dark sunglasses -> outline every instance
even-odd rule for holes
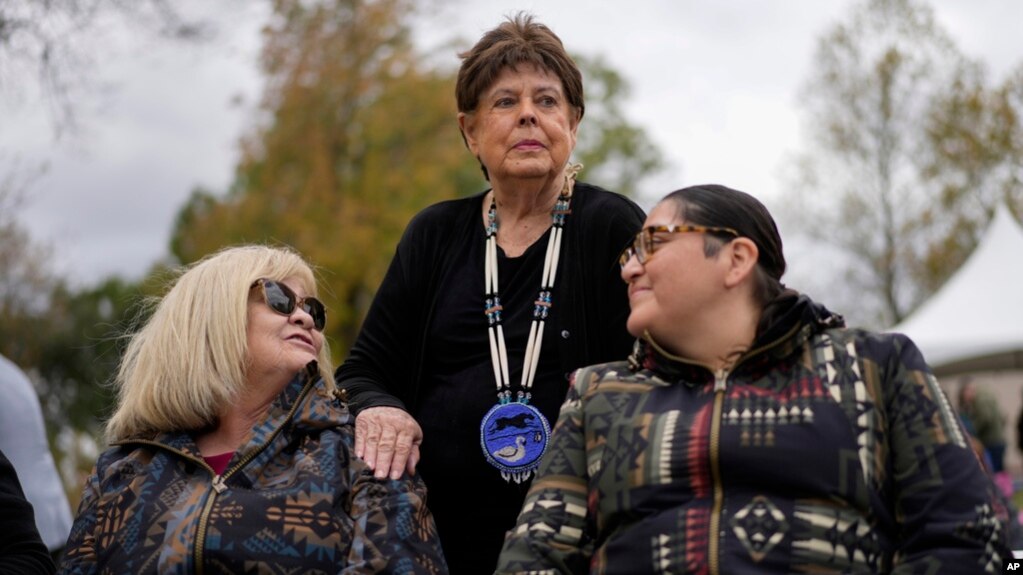
[[[726,235],[734,238],[739,237],[739,233],[734,229],[725,227],[715,227],[696,225],[660,225],[645,228],[638,233],[631,244],[621,254],[619,258],[620,267],[624,268],[632,257],[636,256],[640,264],[645,264],[652,255],[656,249],[655,234],[662,233],[704,233],[716,235]]]
[[[325,326],[326,316],[324,304],[314,297],[299,297],[285,284],[276,281],[260,278],[255,281],[250,288],[260,287],[265,302],[270,309],[282,315],[289,316],[299,307],[312,317],[315,329],[322,332]]]

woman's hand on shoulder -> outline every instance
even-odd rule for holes
[[[362,410],[356,418],[355,433],[355,455],[365,460],[377,479],[383,479],[390,475],[392,479],[399,479],[403,469],[413,475],[420,456],[420,446],[423,436],[421,428],[414,418],[405,411],[395,407],[375,407]]]

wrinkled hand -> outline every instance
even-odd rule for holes
[[[389,474],[392,479],[399,479],[404,468],[412,475],[420,457],[420,446],[423,436],[421,427],[406,411],[393,407],[375,407],[362,410],[356,418],[355,433],[355,455],[365,460],[377,479],[385,479]]]

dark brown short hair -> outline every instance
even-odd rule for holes
[[[505,68],[514,68],[521,64],[532,64],[558,77],[562,84],[568,103],[576,109],[578,115],[576,120],[581,120],[584,113],[584,96],[581,73],[575,63],[565,50],[561,40],[548,27],[535,21],[532,15],[521,12],[484,34],[471,50],[458,54],[462,61],[458,74],[456,86],[456,99],[459,112],[470,113],[476,110],[481,94],[491,86]]]

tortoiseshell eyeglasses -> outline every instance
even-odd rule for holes
[[[624,268],[632,257],[637,256],[639,264],[645,264],[656,250],[655,234],[696,233],[731,236],[731,238],[737,238],[740,234],[732,228],[695,225],[660,225],[646,227],[638,233],[631,244],[622,253],[619,258],[620,267]]]

